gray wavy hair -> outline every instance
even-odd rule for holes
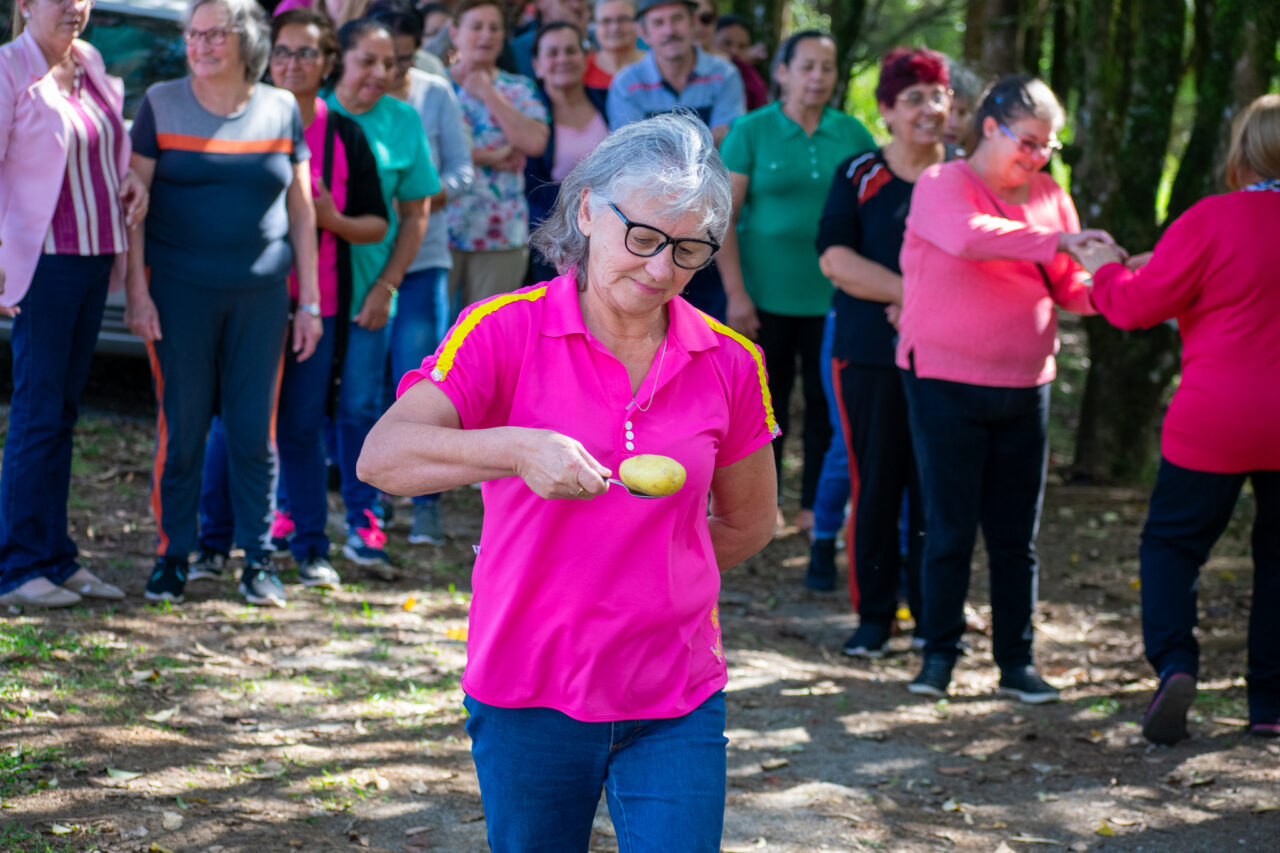
[[[254,82],[261,79],[267,66],[271,46],[269,28],[265,13],[256,0],[191,0],[183,18],[183,29],[188,27],[196,10],[206,4],[217,4],[227,11],[228,19],[227,27],[240,35],[240,56],[246,67],[246,82]]]
[[[731,204],[730,178],[705,124],[690,110],[680,110],[629,124],[609,135],[563,179],[555,206],[531,237],[531,243],[561,275],[576,266],[579,285],[585,284],[589,241],[579,228],[577,222],[582,190],[590,190],[589,202],[593,217],[605,209],[610,201],[624,208],[634,198],[658,199],[666,202],[666,211],[676,218],[698,211],[702,216],[698,231],[708,232],[717,242],[722,242],[728,227]]]

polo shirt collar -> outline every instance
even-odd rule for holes
[[[582,315],[575,269],[546,282],[545,306],[542,317],[541,334],[551,337],[563,337],[578,334],[591,338]],[[719,337],[710,326],[705,315],[680,297],[668,302],[669,320],[669,338],[678,350],[692,353],[711,349],[720,345]]]
[[[777,111],[777,123],[781,133],[787,137],[804,136],[803,128],[783,111],[781,103],[777,102],[770,107]],[[835,125],[838,120],[838,113],[829,107],[825,107],[814,135],[835,136]]]

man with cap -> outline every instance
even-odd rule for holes
[[[728,60],[705,52],[693,42],[692,26],[696,3],[679,0],[638,0],[636,12],[640,33],[651,51],[644,59],[619,71],[611,83],[607,105],[609,124],[614,129],[655,114],[667,112],[681,106],[694,110],[710,128],[717,145],[723,140],[733,119],[743,114],[745,101],[742,81],[738,71]]]
[[[717,145],[722,142],[732,121],[745,112],[744,87],[739,73],[730,61],[705,52],[693,42],[692,26],[697,4],[686,0],[637,0],[636,11],[640,34],[651,50],[643,59],[620,70],[612,79],[606,103],[607,118],[611,129],[679,108],[693,110],[709,128]],[[721,321],[726,319],[727,301],[718,269],[713,264],[698,271],[686,287],[683,297],[697,308]]]

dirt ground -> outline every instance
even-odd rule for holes
[[[130,593],[120,605],[0,615],[0,851],[385,851],[484,850],[485,824],[463,725],[459,677],[464,663],[470,563],[480,524],[479,492],[465,488],[446,497],[447,547],[408,547],[405,512],[391,530],[392,552],[403,577],[391,582],[363,578],[354,566],[337,563],[348,584],[322,595],[291,585],[288,609],[248,608],[227,584],[190,585],[186,605],[151,606],[141,597],[156,534],[146,503],[152,425],[139,417],[100,415],[84,419],[78,434],[70,515],[89,566]],[[819,596],[801,587],[808,541],[792,532],[725,577],[721,613],[730,678],[728,799],[724,851],[1214,851],[1280,851],[1280,745],[1244,735],[1244,650],[1251,571],[1246,548],[1252,505],[1247,495],[1201,581],[1203,680],[1193,712],[1193,739],[1171,749],[1146,745],[1136,724],[1154,685],[1140,644],[1136,555],[1146,491],[1055,484],[1049,490],[1040,541],[1043,560],[1037,646],[1041,670],[1064,690],[1062,703],[1034,708],[996,697],[988,636],[971,632],[951,699],[929,702],[905,691],[919,661],[899,636],[898,653],[875,663],[845,658],[838,649],[855,624],[845,594]],[[617,850],[605,809],[601,808],[591,850]],[[976,614],[987,618],[986,578],[978,555],[972,594]]]

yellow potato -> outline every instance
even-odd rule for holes
[[[668,496],[680,490],[686,480],[686,471],[678,461],[666,456],[651,454],[643,454],[625,459],[619,466],[619,475],[622,482],[633,491],[656,496]]]

